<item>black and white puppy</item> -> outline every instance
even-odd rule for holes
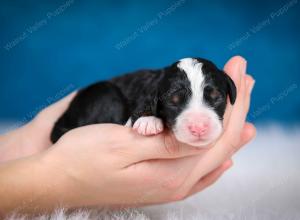
[[[166,127],[174,132],[175,136],[179,141],[195,146],[204,146],[209,144],[219,137],[222,132],[222,123],[227,101],[228,94],[231,104],[234,104],[236,97],[236,87],[230,77],[211,62],[207,60],[199,58],[185,58],[165,68],[157,70],[143,70],[117,77],[107,81],[103,81],[89,86],[79,91],[64,114],[59,118],[54,127],[51,136],[52,142],[56,142],[63,134],[72,129],[86,125],[100,123],[113,123],[131,126],[141,135],[154,135],[160,133]]]

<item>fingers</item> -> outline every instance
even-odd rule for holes
[[[240,136],[240,141],[239,146],[241,146],[245,145],[253,139],[256,135],[256,129],[253,124],[246,122],[248,123],[245,123],[243,130]]]
[[[194,194],[203,190],[209,186],[213,184],[222,176],[224,172],[231,168],[233,163],[231,159],[230,159],[226,161],[222,164],[222,165],[210,173],[205,176],[192,188],[187,196],[190,196]],[[256,132],[256,130],[254,126],[250,123],[246,123],[241,134],[241,140],[238,146],[242,146],[246,144],[255,136]]]
[[[232,115],[234,116],[230,118],[228,122],[228,126],[225,130],[223,137],[223,139],[228,145],[235,146],[239,140],[239,135],[238,135],[241,131],[244,125],[247,114],[249,109],[250,101],[250,97],[251,91],[254,85],[254,81],[249,77],[246,75],[244,75],[242,80],[241,81],[240,91],[238,92],[237,99],[235,105],[232,110]]]
[[[181,164],[177,167],[181,167],[181,174],[179,179],[173,178],[174,182],[181,183],[177,189],[172,189],[177,192],[175,192],[175,200],[180,200],[192,195],[202,190],[211,185],[219,179],[222,174],[232,166],[232,160],[228,159],[221,165],[214,170],[207,174],[203,177],[199,176],[200,180],[198,179],[194,185],[191,185],[191,188],[185,189],[185,181],[188,179],[190,171],[197,166],[197,164],[205,155],[206,154],[192,157],[188,157],[184,159],[178,159],[174,160],[176,166],[176,162]],[[255,128],[251,123],[246,123],[241,134],[241,140],[238,146],[242,146],[249,142],[255,135]],[[180,177],[184,177],[183,181]],[[192,164],[191,161],[195,161]],[[166,173],[165,176],[169,176]],[[197,159],[196,161],[193,159]]]
[[[183,143],[177,141],[173,133],[166,131],[161,134],[153,136],[145,137],[141,136],[137,134],[133,131],[127,131],[131,133],[131,139],[130,137],[131,144],[128,145],[131,147],[125,150],[130,151],[134,154],[135,158],[131,158],[133,163],[136,163],[140,161],[156,159],[167,159],[185,157],[200,154],[207,151],[207,149],[199,148],[187,145]]]
[[[225,64],[224,70],[231,78],[234,82],[237,89],[238,92],[239,90],[240,84],[242,75],[245,74],[246,70],[246,66],[247,64],[245,59],[239,56],[236,56],[232,58]],[[226,109],[224,117],[224,127],[227,127],[228,121],[228,120],[230,117],[232,109],[232,105],[228,104],[226,108]],[[230,103],[229,101],[226,103]]]
[[[237,90],[239,90],[242,77],[243,73],[244,75],[246,71],[247,64],[246,60],[242,57],[238,56],[236,56],[232,58],[225,64],[224,69],[224,71],[229,75],[234,82],[237,88]]]
[[[38,143],[43,146],[47,147],[51,146],[52,142],[50,140],[50,133],[52,129],[54,124],[57,120],[67,108],[70,102],[74,97],[76,95],[76,91],[75,91],[59,101],[47,107],[37,114],[31,122],[26,125],[30,127],[30,128],[34,130],[34,134],[38,131],[40,135],[39,136],[34,138],[34,140],[39,140],[43,143]]]
[[[231,167],[233,163],[231,159],[225,161],[222,165],[204,177],[193,187],[188,195],[189,196],[201,191],[216,182],[223,174],[226,171]],[[253,124],[249,123],[245,123],[241,136],[239,146],[242,146],[248,143],[255,136],[256,132],[256,130]]]
[[[215,170],[205,176],[197,183],[195,185],[190,191],[187,196],[190,196],[194,194],[203,190],[216,182],[223,174],[226,171],[233,165],[232,160],[228,160],[225,162],[219,167]]]
[[[152,198],[155,194],[156,196],[151,199],[154,203],[161,202],[169,202],[182,200],[191,195],[197,192],[202,190],[212,184],[221,176],[224,171],[230,167],[232,163],[231,160],[226,161],[223,165],[203,178],[195,184],[191,190],[187,193],[183,193],[181,189],[189,173],[195,166],[199,160],[199,156],[193,156],[171,160],[162,160],[148,161],[142,162],[138,164],[134,167],[129,167],[123,175],[139,175],[138,184],[143,185],[147,190],[148,196]]]
[[[77,91],[74,91],[67,96],[55,103],[47,107],[40,112],[35,118],[35,120],[37,120],[41,119],[45,124],[46,121],[49,125],[53,126],[52,125],[61,115],[67,108],[69,104],[74,97],[76,95]]]
[[[229,75],[236,85],[238,88],[241,78],[240,72],[241,73],[242,71],[242,73],[246,71],[246,61],[243,57],[239,56],[234,56],[226,63],[224,67],[224,71]]]
[[[152,203],[176,201],[184,199],[189,196],[202,190],[211,185],[219,179],[221,175],[233,165],[231,159],[227,160],[220,166],[203,177],[199,180],[187,190],[182,190],[186,181],[188,178],[191,172],[197,165],[202,158],[205,157],[205,150],[202,154],[173,159],[163,159],[143,161],[127,168],[124,175],[128,176],[128,171],[134,173],[131,175],[139,176],[139,184],[144,185],[150,185],[147,196],[149,197],[156,195]],[[241,140],[239,144],[241,146],[250,141],[255,136],[255,128],[251,123],[246,123],[241,134]],[[145,202],[146,199],[144,198],[141,202]],[[158,195],[162,197],[157,197]]]
[[[55,103],[49,106],[48,109],[61,113],[65,110],[67,109],[68,105],[72,99],[73,99],[77,92],[78,91],[75,91],[71,93],[62,99]]]
[[[133,135],[131,140],[135,144],[129,144],[130,148],[127,148],[124,150],[133,152],[135,158],[131,158],[133,163],[136,163],[140,161],[155,159],[167,159],[185,157],[195,155],[200,155],[206,153],[209,149],[193,147],[177,141],[173,134],[165,132],[163,134],[149,137],[146,138],[142,136],[135,134],[131,134]],[[255,135],[256,131],[254,126],[250,123],[246,123],[241,133],[240,140],[242,141],[237,145],[242,146],[250,141]],[[131,133],[130,128],[127,132]]]
[[[143,161],[132,166],[128,166],[124,175],[128,176],[128,172],[133,172],[132,175],[139,176],[139,184],[144,185],[150,185],[147,196],[149,197],[156,195],[153,201],[154,203],[161,202],[166,202],[182,200],[191,195],[202,190],[211,185],[220,178],[223,173],[232,166],[232,161],[229,159],[216,169],[200,179],[198,179],[194,185],[187,191],[183,191],[182,189],[191,172],[205,155],[205,150],[202,154],[173,159],[163,159]],[[255,129],[253,125],[249,123],[246,123],[241,134],[241,140],[239,144],[241,146],[247,143],[255,134]],[[138,202],[145,202],[143,199]],[[157,197],[158,194],[162,197]]]
[[[255,83],[255,80],[251,77],[253,76],[247,75],[246,76],[246,87],[245,102],[246,106],[245,104],[245,110],[248,112],[249,111],[250,103],[251,94]]]

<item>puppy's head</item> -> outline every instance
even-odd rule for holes
[[[232,105],[236,98],[236,88],[232,80],[227,74],[220,70],[210,61],[198,58],[186,58],[177,62],[170,67],[166,69],[166,73],[159,90],[158,112],[160,117],[163,118],[167,126],[172,130],[179,141],[195,146],[205,146],[217,139],[220,135],[222,131],[222,124],[228,96]]]

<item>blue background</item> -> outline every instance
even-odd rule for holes
[[[165,66],[183,57],[197,56],[212,59],[220,68],[232,56],[238,54],[244,56],[248,61],[248,72],[252,74],[256,80],[256,86],[253,95],[249,119],[255,122],[277,122],[288,124],[300,122],[300,98],[299,93],[300,73],[299,69],[300,49],[300,5],[298,1],[252,1],[214,1],[137,1],[84,1],[74,0],[69,6],[62,9],[66,1],[7,1],[0,2],[0,120],[29,120],[40,109],[73,90],[98,80],[141,68],[157,68]],[[275,18],[271,19],[271,13],[279,10],[286,4],[290,4],[288,9]],[[260,24],[261,30],[256,33],[251,32],[251,27]],[[6,46],[13,41],[19,41],[11,49]],[[274,104],[270,101],[284,93]],[[116,47],[121,41],[124,45],[121,49]],[[162,18],[158,16],[159,12],[166,13]],[[30,34],[29,27],[37,29]],[[236,48],[230,48],[230,44],[236,44]],[[60,7],[61,13],[54,15]],[[46,17],[52,12],[51,18]],[[21,39],[24,32],[26,37]],[[169,6],[174,6],[172,11]]]

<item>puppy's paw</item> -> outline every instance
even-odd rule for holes
[[[162,120],[154,116],[148,116],[144,117],[141,117],[136,120],[133,126],[133,129],[137,131],[139,134],[144,135],[154,135],[162,132],[163,130],[163,124]]]

